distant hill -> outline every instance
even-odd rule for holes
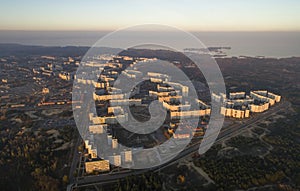
[[[122,56],[138,57],[153,58],[157,58],[161,60],[174,61],[180,61],[184,63],[190,63],[191,61],[189,58],[182,53],[168,50],[162,50],[144,49],[134,49],[128,48],[130,49],[124,50],[118,54]]]
[[[0,42],[0,56],[9,56],[13,55],[18,56],[39,55],[60,56],[82,56],[88,51],[90,47],[80,46],[68,46],[64,47],[54,46],[39,46],[31,45],[11,44],[1,44]],[[121,51],[122,51],[122,49],[112,48],[102,47],[98,47],[100,48],[95,48],[92,50],[97,51],[98,51],[104,54],[115,53]]]

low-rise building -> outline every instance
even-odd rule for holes
[[[98,161],[95,161],[85,162],[85,167],[86,173],[91,173],[95,171],[102,172],[109,172],[110,170],[110,165],[109,160],[102,160]]]
[[[189,139],[191,135],[188,133],[174,133],[173,135],[174,139]]]
[[[105,89],[109,87],[109,83],[105,82],[95,82],[93,83],[95,88],[100,88]],[[83,83],[83,81],[84,80],[79,80],[79,82]],[[84,83],[85,85],[86,83],[87,82]]]
[[[71,80],[71,75],[69,73],[63,72],[65,73],[59,73],[58,77],[62,79],[67,81]]]
[[[48,94],[49,93],[49,89],[47,88],[43,88],[42,91],[43,94]]]

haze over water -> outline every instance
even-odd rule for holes
[[[217,46],[227,46],[233,48],[227,52],[229,56],[254,56],[279,57],[283,57],[300,56],[300,32],[191,32],[197,37],[208,47]],[[16,43],[26,45],[60,46],[91,46],[99,40],[99,39],[110,32],[107,31],[95,31],[91,32],[75,31],[49,31],[45,32],[39,31],[0,31],[0,43]],[[141,36],[147,38],[149,32],[144,32]],[[179,46],[182,44],[181,39],[178,39]],[[182,47],[182,49],[187,48],[194,48],[192,47]]]

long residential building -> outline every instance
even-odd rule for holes
[[[263,112],[269,109],[270,104],[267,102],[259,105],[251,104],[249,105],[250,111],[255,113],[260,112],[258,113]]]
[[[230,93],[229,96],[231,98],[224,100],[226,101],[222,104],[224,105],[221,109],[220,113],[225,116],[227,117],[240,118],[245,118],[249,117],[250,112],[257,113],[263,112],[269,109],[269,107],[274,105],[275,103],[280,102],[281,96],[275,94],[267,91],[265,90],[259,90],[257,91],[252,91],[250,92],[250,96],[248,96],[243,92]]]
[[[267,91],[251,91],[250,93],[250,97],[255,98],[253,99],[261,102],[268,102],[272,107],[275,104],[276,100],[268,97],[267,94],[268,94]]]
[[[105,124],[99,124],[95,125],[90,125],[89,128],[89,132],[93,133],[94,134],[103,134],[107,127],[107,125]]]
[[[109,172],[110,170],[110,165],[109,160],[102,160],[98,161],[95,161],[85,162],[85,169],[87,173],[91,173],[95,171],[102,172]]]
[[[174,105],[170,105],[170,104],[166,102],[162,102],[164,108],[165,108],[170,111],[186,111],[190,110],[191,106],[190,104],[184,104]]]
[[[241,99],[245,98],[246,94],[245,92],[232,92],[234,93],[229,93],[229,99]]]
[[[94,93],[93,96],[94,100],[101,101],[115,100],[124,99],[125,95],[124,97],[124,94],[119,94],[103,95],[98,95]]]
[[[191,118],[200,117],[209,116],[211,112],[211,109],[205,109],[203,110],[186,111],[171,111],[170,114],[171,119],[187,119]]]
[[[182,94],[182,96],[187,97],[189,92],[189,87],[187,86],[185,86],[179,83],[173,82],[164,82],[166,83],[172,87],[176,90],[180,90]]]
[[[243,110],[239,109],[235,109],[231,108],[221,107],[221,114],[227,117],[240,118],[246,118],[250,117],[250,110],[248,109]]]
[[[96,117],[95,116],[92,120],[93,124],[117,124],[119,122],[124,122],[128,121],[128,114],[126,113],[127,114],[112,116]]]
[[[133,105],[137,106],[142,105],[142,99],[117,99],[115,100],[110,100],[110,105],[113,106],[129,106],[127,105],[131,106]]]

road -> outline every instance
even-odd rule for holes
[[[158,171],[177,163],[180,160],[196,152],[199,148],[199,143],[194,143],[196,144],[191,145],[174,158],[170,160],[167,164],[164,164],[160,166],[149,169],[135,170],[131,170],[124,172],[117,173],[111,174],[103,174],[95,176],[87,176],[79,178],[77,182],[72,183],[72,186],[69,188],[82,187],[90,186],[98,184],[104,184],[108,183],[115,182],[119,179],[124,178],[128,176],[141,174],[150,171]],[[267,112],[261,113],[248,119],[244,119],[240,124],[235,124],[224,129],[222,129],[216,141],[218,143],[225,140],[235,136],[239,134],[250,127],[254,124],[271,116],[276,113],[289,107],[290,103],[286,101],[282,101],[269,109]]]

